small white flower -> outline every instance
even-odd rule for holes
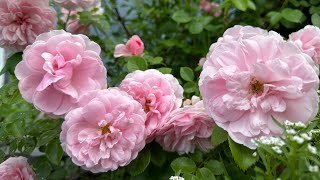
[[[312,134],[320,134],[320,129],[314,129],[309,132]]]
[[[297,142],[298,144],[302,144],[304,141],[304,139],[299,136],[295,135],[294,137],[293,135],[293,140]]]
[[[316,92],[320,94],[320,90],[316,90],[318,91]]]
[[[288,129],[286,130],[287,134],[292,134],[293,135],[297,133],[294,129]]]
[[[312,139],[312,135],[311,137],[310,135],[306,133],[302,133],[300,136],[306,140],[310,141]]]
[[[319,167],[317,165],[313,166],[311,164],[308,168],[310,172],[318,172],[319,171]]]
[[[289,127],[294,125],[294,123],[288,120],[285,120],[284,124]]]
[[[294,126],[300,128],[306,128],[306,125],[305,124],[301,122],[296,122],[298,123],[294,123]]]
[[[171,176],[169,180],[184,180],[184,178],[179,176]]]
[[[257,152],[255,152],[251,155],[254,157],[256,157],[257,156]]]
[[[282,154],[282,151],[279,146],[274,146],[272,147],[273,151],[274,151],[278,154]]]
[[[308,150],[313,154],[317,154],[317,148],[313,146],[309,143],[308,146]]]
[[[263,144],[268,145],[272,145],[281,146],[285,145],[285,142],[279,138],[277,137],[267,136],[263,136],[258,139],[256,140]]]

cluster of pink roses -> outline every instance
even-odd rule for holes
[[[272,31],[268,32],[262,29],[249,26],[235,26],[226,31],[222,37],[216,43],[212,44],[203,66],[203,71],[201,72],[199,84],[201,94],[203,98],[206,111],[214,120],[216,124],[226,130],[233,140],[250,148],[256,148],[252,141],[261,136],[278,136],[282,134],[282,130],[273,121],[272,116],[281,123],[287,120],[306,123],[312,120],[317,113],[319,100],[318,99],[317,90],[319,86],[318,71],[320,44],[320,30],[313,26],[308,26],[297,32],[291,34],[289,40],[285,41],[278,33]]]
[[[93,172],[103,172],[116,169],[120,166],[125,166],[137,157],[139,151],[148,143],[155,139],[168,151],[175,151],[181,154],[192,152],[198,147],[206,152],[212,148],[210,138],[214,124],[213,120],[204,112],[202,101],[193,103],[180,108],[183,97],[183,89],[176,78],[169,74],[163,74],[159,71],[154,69],[143,71],[136,71],[127,75],[118,88],[106,88],[106,70],[100,58],[100,46],[83,35],[73,35],[62,30],[54,30],[38,36],[33,44],[28,46],[23,53],[23,60],[16,66],[15,73],[19,81],[19,89],[23,97],[41,111],[53,117],[65,117],[60,136],[61,144],[64,150],[72,159],[75,164]],[[119,45],[115,47],[124,49],[122,55],[130,56],[142,54],[144,48],[143,43],[138,36],[133,36],[126,45]]]

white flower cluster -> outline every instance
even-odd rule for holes
[[[291,127],[298,128],[306,128],[306,125],[305,124],[301,122],[297,122],[295,123],[288,120],[287,119],[284,123],[286,127],[293,128]]]
[[[285,142],[281,139],[279,137],[267,136],[262,136],[259,138],[255,140],[261,143],[261,144],[270,145],[282,146],[285,145]]]
[[[316,164],[315,166],[310,165],[308,168],[310,172],[319,172],[319,168]]]
[[[171,176],[169,180],[185,180],[183,177],[177,176]]]
[[[259,142],[259,143],[267,145],[272,146],[273,151],[277,153],[278,154],[282,154],[282,152],[281,147],[285,145],[285,142],[281,139],[278,137],[267,136],[263,136],[261,137],[254,142],[258,147],[258,143],[255,142]]]

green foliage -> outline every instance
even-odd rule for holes
[[[139,56],[131,56],[133,57],[128,57],[126,58],[127,60],[128,61],[126,66],[130,73],[131,72],[132,72],[136,70],[146,70],[148,67],[147,61],[143,58]]]
[[[213,145],[218,145],[224,142],[228,139],[228,135],[227,132],[218,126],[215,126],[213,129],[211,137],[211,141]]]
[[[102,1],[104,13],[99,15],[96,8],[90,11],[79,12],[80,23],[91,28],[87,36],[101,46],[101,56],[108,71],[108,87],[117,86],[128,73],[136,70],[157,69],[162,73],[175,75],[184,89],[184,97],[189,98],[195,95],[200,96],[198,82],[202,67],[198,66],[199,59],[206,56],[211,44],[217,41],[226,29],[238,24],[256,26],[269,30],[275,30],[285,37],[311,23],[316,26],[320,27],[320,0],[314,0],[223,0],[213,11],[222,11],[221,15],[215,16],[199,8],[199,1],[142,0],[122,1]],[[5,66],[0,74],[7,72],[11,75],[9,82],[0,89],[0,144],[2,148],[0,152],[0,162],[4,161],[7,157],[22,155],[28,157],[39,179],[111,179],[116,180],[131,179],[135,180],[154,179],[167,179],[174,174],[182,176],[187,180],[224,179],[275,179],[279,177],[283,179],[320,179],[319,173],[310,172],[308,168],[319,164],[319,151],[313,155],[308,149],[309,144],[320,150],[320,134],[313,133],[313,139],[300,144],[293,140],[293,135],[287,134],[283,140],[285,144],[280,148],[283,154],[279,154],[269,145],[258,143],[258,148],[254,151],[234,142],[222,128],[215,126],[210,139],[215,148],[208,152],[203,152],[197,149],[192,153],[181,155],[164,151],[155,141],[147,145],[129,165],[110,172],[94,174],[77,167],[62,150],[59,139],[63,119],[53,119],[40,112],[21,97],[18,88],[18,82],[14,76],[15,65],[22,60],[22,53],[16,53],[8,58]],[[144,55],[121,58],[114,58],[113,54],[115,45],[124,42],[135,34],[139,35],[143,41],[145,48]],[[315,121],[305,128],[295,129],[298,135],[319,129],[318,116]],[[59,18],[58,29],[66,29],[66,24]],[[68,18],[73,21],[77,16],[73,15]],[[33,152],[40,152],[38,156],[32,156]]]
[[[151,156],[150,149],[148,148],[144,148],[139,154],[137,158],[132,162],[130,164],[128,167],[130,174],[134,176],[141,174],[147,167],[149,165]]]
[[[242,170],[246,170],[250,167],[255,163],[256,163],[259,158],[260,157],[256,156],[253,155],[254,151],[249,149],[246,147],[242,145],[236,143],[230,138],[228,138],[228,140],[231,152],[234,159],[236,163]]]
[[[185,157],[180,157],[171,162],[171,168],[176,172],[187,173],[191,173],[195,172],[197,167],[196,166],[195,162],[189,158]]]
[[[20,52],[16,53],[10,56],[7,60],[7,62],[2,70],[1,69],[0,75],[4,74],[5,72],[9,72],[10,74],[14,75],[14,71],[16,66],[22,59],[22,54],[23,53]]]
[[[182,78],[183,79],[186,81],[193,81],[194,79],[194,74],[192,69],[188,67],[181,67],[180,70],[180,75]]]

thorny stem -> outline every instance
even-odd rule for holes
[[[117,18],[124,30],[128,38],[132,37],[131,36],[131,34],[127,27],[126,27],[124,19],[121,17],[117,8],[118,7],[113,7],[115,14]]]

